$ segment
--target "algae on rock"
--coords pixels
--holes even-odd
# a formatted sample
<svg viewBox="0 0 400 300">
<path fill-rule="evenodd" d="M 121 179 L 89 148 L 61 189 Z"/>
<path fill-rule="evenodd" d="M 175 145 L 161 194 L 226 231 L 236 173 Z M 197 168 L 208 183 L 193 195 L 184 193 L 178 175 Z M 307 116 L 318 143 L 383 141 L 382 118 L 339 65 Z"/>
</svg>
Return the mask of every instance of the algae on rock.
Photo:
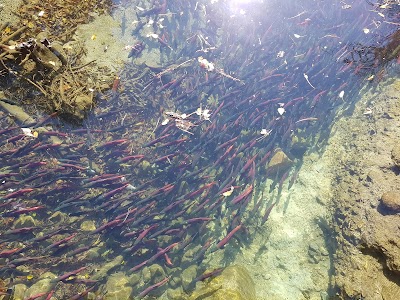
<svg viewBox="0 0 400 300">
<path fill-rule="evenodd" d="M 216 300 L 256 300 L 256 296 L 255 285 L 246 268 L 238 265 L 234 265 L 228 267 L 218 276 L 206 283 L 205 286 L 194 291 L 188 300 L 197 300 L 201 299 Z"/>
</svg>

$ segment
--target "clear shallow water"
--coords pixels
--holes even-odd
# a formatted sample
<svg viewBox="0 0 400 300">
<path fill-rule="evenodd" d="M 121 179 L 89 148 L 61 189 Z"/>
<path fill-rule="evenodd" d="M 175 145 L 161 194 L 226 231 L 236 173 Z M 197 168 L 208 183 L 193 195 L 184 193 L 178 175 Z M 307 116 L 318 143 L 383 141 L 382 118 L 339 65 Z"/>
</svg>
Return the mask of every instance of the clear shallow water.
<svg viewBox="0 0 400 300">
<path fill-rule="evenodd" d="M 247 4 L 188 2 L 170 2 L 154 14 L 149 11 L 153 6 L 143 3 L 118 3 L 113 17 L 121 23 L 121 28 L 114 28 L 115 35 L 132 46 L 142 40 L 145 46 L 143 51 L 121 50 L 131 61 L 118 74 L 120 80 L 112 91 L 96 95 L 98 104 L 78 129 L 54 118 L 23 125 L 2 114 L 1 156 L 3 251 L 16 250 L 12 255 L 5 251 L 2 270 L 4 279 L 15 277 L 27 286 L 39 281 L 39 275 L 49 270 L 55 277 L 45 292 L 53 291 L 59 299 L 66 299 L 92 287 L 100 295 L 106 292 L 108 276 L 115 272 L 122 278 L 129 278 L 132 297 L 144 296 L 150 287 L 156 298 L 168 288 L 176 288 L 182 285 L 182 274 L 194 265 L 192 283 L 184 287 L 188 292 L 208 266 L 205 259 L 229 249 L 223 261 L 228 266 L 244 244 L 251 244 L 255 231 L 268 225 L 269 211 L 280 204 L 284 184 L 291 186 L 296 180 L 304 152 L 324 143 L 338 109 L 345 111 L 352 108 L 352 102 L 361 85 L 379 78 L 394 50 L 386 51 L 394 40 L 389 35 L 397 29 L 398 15 L 363 1 L 350 4 L 308 1 L 294 4 L 290 2 L 256 2 Z M 277 169 L 265 168 L 279 148 L 293 161 Z M 38 128 L 45 125 L 51 126 L 36 138 L 20 136 L 22 127 Z M 161 267 L 148 278 L 143 269 L 155 269 L 155 263 Z M 262 193 L 267 178 L 272 181 L 268 195 Z M 139 12 L 142 29 L 134 11 Z M 107 272 L 106 263 L 115 262 Z M 149 66 L 134 64 L 141 60 Z"/>
</svg>

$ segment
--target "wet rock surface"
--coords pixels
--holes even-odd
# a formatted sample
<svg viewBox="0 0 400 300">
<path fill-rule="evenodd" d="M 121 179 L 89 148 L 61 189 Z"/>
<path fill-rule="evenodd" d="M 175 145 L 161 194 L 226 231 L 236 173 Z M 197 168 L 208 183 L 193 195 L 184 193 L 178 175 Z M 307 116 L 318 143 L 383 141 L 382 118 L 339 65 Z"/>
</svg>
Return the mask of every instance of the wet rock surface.
<svg viewBox="0 0 400 300">
<path fill-rule="evenodd" d="M 43 278 L 35 283 L 25 291 L 25 298 L 23 299 L 28 299 L 28 298 L 41 293 L 45 293 L 50 292 L 50 291 L 54 285 L 51 281 L 53 279 L 47 278 Z"/>
<path fill-rule="evenodd" d="M 337 176 L 333 206 L 337 248 L 334 263 L 335 267 L 334 286 L 338 299 L 399 299 L 400 291 L 400 234 L 399 197 L 400 176 L 396 170 L 398 137 L 400 136 L 399 97 L 399 81 L 391 84 L 381 84 L 375 92 L 367 92 L 357 105 L 351 118 L 343 118 L 338 122 L 335 135 L 330 141 L 332 156 L 332 168 Z M 365 108 L 372 106 L 373 115 L 364 115 Z M 387 115 L 393 116 L 387 119 Z"/>
<path fill-rule="evenodd" d="M 233 265 L 228 267 L 218 276 L 207 283 L 202 287 L 196 290 L 189 298 L 189 300 L 201 299 L 218 300 L 256 300 L 256 292 L 254 283 L 250 275 L 245 267 L 237 265 Z"/>
<path fill-rule="evenodd" d="M 105 299 L 112 300 L 116 299 L 121 300 L 125 300 L 130 299 L 130 296 L 132 292 L 132 288 L 129 283 L 129 280 L 124 274 L 120 273 L 115 273 L 109 277 L 106 284 L 106 288 L 107 292 L 104 298 Z"/>
<path fill-rule="evenodd" d="M 93 276 L 93 279 L 97 280 L 102 279 L 106 276 L 109 271 L 122 263 L 123 259 L 123 257 L 122 256 L 118 256 L 111 261 L 103 266 L 102 269 L 100 269 L 98 273 Z"/>
<path fill-rule="evenodd" d="M 32 216 L 22 215 L 16 220 L 14 226 L 16 229 L 19 228 L 29 227 L 36 226 L 36 222 Z"/>
<path fill-rule="evenodd" d="M 14 288 L 14 292 L 13 296 L 15 300 L 21 300 L 25 299 L 24 296 L 25 293 L 27 289 L 27 287 L 26 285 L 21 283 L 22 284 L 16 284 Z"/>
<path fill-rule="evenodd" d="M 25 112 L 21 107 L 14 105 L 9 104 L 4 102 L 5 101 L 0 101 L 0 106 L 7 111 L 23 124 L 27 124 L 35 122 L 34 121 L 34 119 L 26 113 Z M 1 94 L 0 96 L 1 98 Z"/>
</svg>

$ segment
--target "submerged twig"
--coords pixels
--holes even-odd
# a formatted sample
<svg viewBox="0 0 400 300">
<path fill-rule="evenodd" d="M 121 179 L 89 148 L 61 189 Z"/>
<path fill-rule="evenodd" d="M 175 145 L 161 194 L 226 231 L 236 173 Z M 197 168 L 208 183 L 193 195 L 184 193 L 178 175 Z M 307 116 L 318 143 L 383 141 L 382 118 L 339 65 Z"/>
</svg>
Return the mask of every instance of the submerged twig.
<svg viewBox="0 0 400 300">
<path fill-rule="evenodd" d="M 175 70 L 181 67 L 186 64 L 195 60 L 194 58 L 187 60 L 184 62 L 178 65 L 174 66 L 172 66 L 161 72 L 155 75 L 155 77 L 159 78 L 163 75 L 167 73 Z"/>
<path fill-rule="evenodd" d="M 38 83 L 36 83 L 30 79 L 20 74 L 16 71 L 10 69 L 4 64 L 3 60 L 0 59 L 0 61 L 4 68 L 10 73 L 20 78 L 25 80 L 37 88 L 46 96 L 47 96 L 47 93 L 42 86 Z"/>
<path fill-rule="evenodd" d="M 10 35 L 4 38 L 0 41 L 0 44 L 4 44 L 27 29 L 27 26 L 24 26 L 20 28 L 14 32 Z"/>
</svg>

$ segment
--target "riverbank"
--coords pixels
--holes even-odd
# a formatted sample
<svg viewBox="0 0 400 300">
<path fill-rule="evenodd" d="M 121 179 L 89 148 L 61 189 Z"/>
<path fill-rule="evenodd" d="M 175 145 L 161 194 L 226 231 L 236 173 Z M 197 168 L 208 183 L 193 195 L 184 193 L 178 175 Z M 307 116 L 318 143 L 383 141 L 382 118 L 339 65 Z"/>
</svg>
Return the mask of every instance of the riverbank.
<svg viewBox="0 0 400 300">
<path fill-rule="evenodd" d="M 332 173 L 336 175 L 334 183 L 333 198 L 331 208 L 337 247 L 334 259 L 335 274 L 332 282 L 337 288 L 338 297 L 346 299 L 360 297 L 364 299 L 399 299 L 400 295 L 400 218 L 399 214 L 400 200 L 400 186 L 399 165 L 396 166 L 394 154 L 399 151 L 400 143 L 400 79 L 380 84 L 373 90 L 360 92 L 362 98 L 356 105 L 352 116 L 341 118 L 334 126 L 335 133 L 329 141 L 328 151 L 332 157 Z"/>
</svg>

